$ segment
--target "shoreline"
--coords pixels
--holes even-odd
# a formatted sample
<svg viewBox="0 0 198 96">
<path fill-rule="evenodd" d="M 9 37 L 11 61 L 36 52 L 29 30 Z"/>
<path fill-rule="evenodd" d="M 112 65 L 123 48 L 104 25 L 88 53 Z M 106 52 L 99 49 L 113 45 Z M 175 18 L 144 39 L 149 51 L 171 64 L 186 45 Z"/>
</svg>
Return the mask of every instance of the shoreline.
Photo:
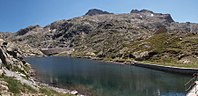
<svg viewBox="0 0 198 96">
<path fill-rule="evenodd" d="M 155 64 L 148 64 L 137 62 L 135 62 L 135 63 L 131 65 L 136 66 L 146 68 L 155 70 L 162 71 L 166 72 L 179 74 L 192 76 L 193 74 L 198 73 L 198 68 L 189 68 L 181 67 L 167 66 Z"/>
<path fill-rule="evenodd" d="M 117 64 L 124 65 L 128 65 L 135 66 L 139 67 L 146 68 L 154 70 L 162 71 L 172 73 L 178 74 L 191 76 L 196 73 L 198 73 L 198 68 L 193 68 L 181 67 L 169 66 L 157 64 L 144 63 L 135 61 L 131 62 L 120 62 L 110 61 L 106 61 L 102 59 L 88 58 L 84 57 L 86 58 L 82 57 L 73 57 L 76 58 L 82 58 L 86 59 L 99 61 L 102 62 Z"/>
<path fill-rule="evenodd" d="M 198 73 L 198 68 L 188 68 L 182 67 L 168 66 L 156 64 L 151 64 L 138 62 L 128 63 L 115 62 L 111 61 L 113 62 L 109 61 L 102 61 L 104 62 L 117 64 L 124 65 L 128 65 L 140 67 L 149 69 L 161 71 L 166 72 L 178 74 L 191 76 L 196 73 Z"/>
<path fill-rule="evenodd" d="M 172 73 L 191 76 L 195 73 L 198 73 L 198 68 L 193 68 L 181 67 L 169 66 L 157 64 L 144 63 L 135 61 L 131 62 L 124 62 L 108 61 L 104 60 L 100 58 L 91 58 L 91 57 L 89 58 L 85 57 L 65 56 L 53 56 L 56 57 L 67 57 L 78 58 L 92 60 L 96 60 L 96 61 L 109 63 L 121 65 L 128 65 L 140 67 L 146 68 L 154 70 L 162 71 Z M 50 56 L 46 56 L 44 57 L 48 57 Z"/>
<path fill-rule="evenodd" d="M 87 96 L 80 93 L 76 90 L 72 90 L 65 88 L 63 88 L 51 85 L 50 83 L 48 84 L 49 83 L 45 83 L 41 81 L 36 77 L 37 73 L 37 71 L 33 68 L 32 67 L 30 63 L 26 62 L 27 63 L 31 66 L 31 70 L 32 72 L 31 77 L 35 82 L 37 84 L 40 86 L 48 88 L 59 93 L 65 94 L 69 94 L 77 96 Z M 31 56 L 29 57 L 24 57 L 27 58 L 31 58 Z M 48 57 L 46 56 L 39 56 L 42 57 Z"/>
</svg>

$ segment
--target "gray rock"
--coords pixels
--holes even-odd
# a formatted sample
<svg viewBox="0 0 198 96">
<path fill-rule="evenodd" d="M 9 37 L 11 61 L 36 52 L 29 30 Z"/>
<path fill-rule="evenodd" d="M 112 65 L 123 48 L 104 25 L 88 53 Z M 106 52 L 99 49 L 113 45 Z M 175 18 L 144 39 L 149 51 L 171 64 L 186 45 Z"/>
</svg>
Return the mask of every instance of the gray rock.
<svg viewBox="0 0 198 96">
<path fill-rule="evenodd" d="M 0 81 L 0 94 L 4 94 L 8 92 L 9 90 L 8 85 L 7 87 L 8 83 L 4 81 Z"/>
<path fill-rule="evenodd" d="M 3 64 L 7 64 L 7 60 L 6 59 L 5 53 L 4 53 L 2 48 L 0 48 L 0 58 Z"/>
<path fill-rule="evenodd" d="M 2 76 L 4 72 L 1 68 L 0 71 L 0 76 Z"/>
<path fill-rule="evenodd" d="M 15 78 L 15 79 L 20 81 L 21 83 L 31 87 L 33 89 L 38 91 L 39 89 L 38 90 L 38 85 L 36 83 L 26 79 L 20 76 L 21 75 L 17 73 L 9 70 L 4 69 L 5 75 L 5 76 Z"/>
<path fill-rule="evenodd" d="M 148 56 L 149 58 L 149 52 L 147 51 L 143 51 L 145 52 L 134 52 L 133 55 L 134 55 L 136 60 L 145 60 Z"/>
<path fill-rule="evenodd" d="M 74 90 L 70 92 L 71 94 L 76 95 L 78 94 L 78 91 Z"/>
</svg>

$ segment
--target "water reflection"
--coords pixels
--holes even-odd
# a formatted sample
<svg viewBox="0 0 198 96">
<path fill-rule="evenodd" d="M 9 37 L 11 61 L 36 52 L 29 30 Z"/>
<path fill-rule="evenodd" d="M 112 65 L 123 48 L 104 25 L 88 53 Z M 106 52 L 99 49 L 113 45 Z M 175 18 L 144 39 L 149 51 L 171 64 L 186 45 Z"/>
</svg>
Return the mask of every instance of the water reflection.
<svg viewBox="0 0 198 96">
<path fill-rule="evenodd" d="M 49 83 L 55 84 L 62 87 L 69 87 L 73 88 L 74 87 L 78 88 L 79 86 L 91 90 L 94 94 L 94 96 L 184 96 L 184 83 L 190 78 L 185 76 L 167 73 L 159 71 L 142 68 L 128 65 L 120 65 L 109 63 L 107 63 L 91 60 L 75 58 L 65 57 L 46 57 L 38 58 L 27 58 L 27 61 L 32 64 L 33 68 L 37 69 L 39 80 Z"/>
</svg>

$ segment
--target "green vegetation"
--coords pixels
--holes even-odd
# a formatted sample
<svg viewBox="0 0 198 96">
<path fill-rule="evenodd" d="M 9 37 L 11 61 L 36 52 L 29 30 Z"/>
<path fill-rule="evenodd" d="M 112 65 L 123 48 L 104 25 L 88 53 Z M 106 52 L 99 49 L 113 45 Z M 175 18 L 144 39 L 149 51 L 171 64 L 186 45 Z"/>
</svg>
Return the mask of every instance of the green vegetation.
<svg viewBox="0 0 198 96">
<path fill-rule="evenodd" d="M 161 62 L 163 61 L 159 62 L 161 61 L 156 62 L 152 61 L 140 61 L 141 63 L 150 64 L 154 64 L 168 66 L 179 67 L 192 68 L 198 68 L 198 64 L 193 64 L 195 63 L 191 64 L 186 64 L 175 62 Z"/>
<path fill-rule="evenodd" d="M 159 33 L 161 34 L 156 34 L 153 36 L 145 40 L 140 41 L 133 44 L 132 43 L 131 49 L 137 49 L 131 51 L 148 51 L 153 52 L 156 54 L 152 56 L 151 56 L 147 59 L 141 62 L 143 62 L 157 64 L 169 66 L 184 67 L 198 68 L 198 61 L 195 54 L 197 54 L 198 39 L 198 35 L 186 34 L 188 35 L 181 37 L 176 36 L 178 35 L 173 35 L 166 33 Z M 187 63 L 179 62 L 184 58 L 188 58 L 191 62 Z M 149 48 L 145 48 L 140 45 L 143 44 L 149 46 Z"/>
<path fill-rule="evenodd" d="M 55 91 L 50 89 L 46 87 L 42 87 L 38 90 L 40 91 L 37 91 L 33 89 L 29 86 L 22 84 L 17 80 L 14 79 L 14 78 L 3 76 L 2 77 L 1 75 L 0 80 L 4 81 L 8 83 L 9 92 L 13 93 L 14 95 L 15 96 L 20 96 L 21 93 L 34 94 L 41 94 L 49 96 L 72 96 L 74 95 L 60 93 L 56 92 Z"/>
<path fill-rule="evenodd" d="M 131 61 L 135 59 L 136 58 L 123 57 L 123 55 L 129 54 L 133 54 L 136 52 L 139 54 L 146 51 L 150 53 L 149 54 L 147 57 L 143 57 L 143 61 L 142 60 L 139 62 L 143 62 L 163 65 L 169 66 L 184 67 L 198 68 L 198 61 L 196 57 L 197 57 L 198 51 L 197 49 L 198 45 L 198 35 L 188 34 L 185 35 L 180 37 L 175 34 L 171 34 L 164 32 L 160 32 L 162 33 L 155 34 L 152 36 L 150 38 L 138 41 L 132 42 L 129 44 L 128 45 L 126 44 L 123 46 L 128 50 L 124 50 L 126 51 L 122 53 L 122 57 L 117 58 L 116 55 L 118 55 L 117 52 L 111 52 L 114 54 L 104 58 L 105 61 L 124 62 Z M 186 63 L 185 64 L 182 60 L 185 59 L 190 61 Z M 114 57 L 116 58 L 111 58 Z"/>
<path fill-rule="evenodd" d="M 191 67 L 195 68 L 198 67 L 198 62 L 197 58 L 198 50 L 197 51 L 198 45 L 198 35 L 189 33 L 190 34 L 179 35 L 176 33 L 172 34 L 165 32 L 160 32 L 155 34 L 154 33 L 151 37 L 144 39 L 140 39 L 135 41 L 127 42 L 119 42 L 120 44 L 115 45 L 114 39 L 110 39 L 106 41 L 106 46 L 104 43 L 102 47 L 102 49 L 98 49 L 94 52 L 96 55 L 96 57 L 100 55 L 101 53 L 105 56 L 103 57 L 97 57 L 102 59 L 105 61 L 121 62 L 122 63 L 130 62 L 134 60 L 141 62 L 144 62 L 157 64 L 170 66 L 185 67 Z M 86 57 L 86 49 L 79 47 L 79 50 L 74 52 L 72 56 L 82 57 Z M 142 54 L 143 52 L 147 52 L 146 56 L 140 56 L 141 52 Z M 136 56 L 139 56 L 143 59 L 137 59 Z"/>
<path fill-rule="evenodd" d="M 22 93 L 20 92 L 27 93 L 33 93 L 37 91 L 35 90 L 30 87 L 26 85 L 21 84 L 20 82 L 14 79 L 9 77 L 3 76 L 1 79 L 8 83 L 8 85 L 9 91 L 17 95 L 18 94 Z"/>
</svg>

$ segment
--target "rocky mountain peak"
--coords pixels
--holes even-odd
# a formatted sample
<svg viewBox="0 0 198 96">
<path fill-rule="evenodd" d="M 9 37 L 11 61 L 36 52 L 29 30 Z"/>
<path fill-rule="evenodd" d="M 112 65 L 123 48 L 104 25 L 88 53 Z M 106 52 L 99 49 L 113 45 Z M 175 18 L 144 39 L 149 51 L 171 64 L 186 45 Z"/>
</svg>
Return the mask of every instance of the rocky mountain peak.
<svg viewBox="0 0 198 96">
<path fill-rule="evenodd" d="M 84 15 L 94 16 L 92 15 L 105 14 L 112 14 L 112 13 L 98 9 L 91 9 Z"/>
<path fill-rule="evenodd" d="M 135 9 L 131 10 L 130 14 L 131 13 L 132 15 L 136 15 L 141 17 L 142 18 L 149 18 L 153 17 L 152 20 L 153 18 L 155 22 L 156 21 L 158 17 L 159 20 L 161 20 L 171 23 L 171 22 L 175 22 L 174 21 L 171 16 L 170 14 L 155 13 L 155 12 L 145 9 L 140 10 Z"/>
<path fill-rule="evenodd" d="M 134 9 L 133 10 L 132 9 L 130 13 L 153 13 L 155 12 L 145 9 L 140 10 Z"/>
<path fill-rule="evenodd" d="M 38 25 L 34 25 L 36 26 L 28 26 L 27 28 L 21 29 L 18 31 L 17 31 L 15 35 L 19 36 L 17 35 L 23 35 L 31 31 L 32 30 L 37 29 L 42 27 Z"/>
</svg>

